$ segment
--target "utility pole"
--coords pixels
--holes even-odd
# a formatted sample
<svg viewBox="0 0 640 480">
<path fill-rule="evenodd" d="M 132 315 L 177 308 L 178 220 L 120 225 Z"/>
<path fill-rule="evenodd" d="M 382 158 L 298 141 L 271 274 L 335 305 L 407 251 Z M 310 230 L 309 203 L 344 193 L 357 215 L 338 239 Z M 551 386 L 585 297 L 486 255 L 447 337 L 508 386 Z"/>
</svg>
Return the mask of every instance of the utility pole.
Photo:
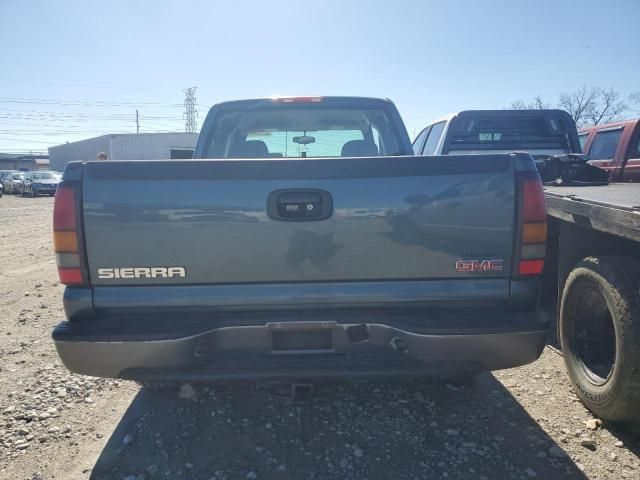
<svg viewBox="0 0 640 480">
<path fill-rule="evenodd" d="M 139 113 L 137 108 L 136 111 L 136 133 L 139 134 Z"/>
<path fill-rule="evenodd" d="M 185 120 L 185 132 L 196 132 L 198 127 L 197 124 L 197 119 L 196 100 L 195 93 L 198 87 L 191 87 L 182 91 L 185 93 L 184 105 L 185 109 L 183 116 Z"/>
</svg>

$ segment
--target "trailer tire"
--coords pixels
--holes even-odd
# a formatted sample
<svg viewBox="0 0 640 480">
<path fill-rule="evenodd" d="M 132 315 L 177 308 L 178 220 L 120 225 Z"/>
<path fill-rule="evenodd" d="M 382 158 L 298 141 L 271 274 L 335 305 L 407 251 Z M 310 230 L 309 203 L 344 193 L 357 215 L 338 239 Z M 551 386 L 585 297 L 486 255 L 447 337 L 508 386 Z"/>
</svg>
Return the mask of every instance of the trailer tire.
<svg viewBox="0 0 640 480">
<path fill-rule="evenodd" d="M 640 421 L 640 264 L 632 259 L 612 256 L 584 258 L 568 275 L 562 294 L 560 309 L 560 341 L 570 379 L 578 396 L 587 407 L 601 418 L 616 422 Z"/>
</svg>

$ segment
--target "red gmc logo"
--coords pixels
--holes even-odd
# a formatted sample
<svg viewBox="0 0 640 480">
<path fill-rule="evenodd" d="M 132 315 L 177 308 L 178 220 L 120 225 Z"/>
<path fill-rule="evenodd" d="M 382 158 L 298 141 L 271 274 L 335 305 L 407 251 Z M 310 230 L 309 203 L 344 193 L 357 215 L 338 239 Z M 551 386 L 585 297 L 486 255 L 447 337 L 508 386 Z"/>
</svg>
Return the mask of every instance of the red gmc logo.
<svg viewBox="0 0 640 480">
<path fill-rule="evenodd" d="M 503 259 L 493 259 L 491 260 L 460 260 L 456 262 L 456 271 L 461 272 L 498 272 L 503 270 Z"/>
</svg>

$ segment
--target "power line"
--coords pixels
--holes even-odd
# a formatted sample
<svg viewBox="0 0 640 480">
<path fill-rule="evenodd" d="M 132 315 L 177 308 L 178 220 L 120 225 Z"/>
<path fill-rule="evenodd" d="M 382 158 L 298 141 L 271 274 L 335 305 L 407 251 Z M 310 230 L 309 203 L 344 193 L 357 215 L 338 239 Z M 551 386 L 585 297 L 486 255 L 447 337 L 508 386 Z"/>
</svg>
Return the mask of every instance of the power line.
<svg viewBox="0 0 640 480">
<path fill-rule="evenodd" d="M 83 120 L 87 119 L 104 120 L 122 120 L 131 118 L 131 113 L 120 113 L 96 115 L 76 113 L 59 114 L 39 113 L 35 113 L 17 114 L 13 113 L 9 114 L 0 112 L 0 118 L 9 119 L 27 119 L 31 120 L 44 119 L 52 119 L 56 120 L 61 119 L 78 119 Z M 144 118 L 161 119 L 171 119 L 180 120 L 179 116 L 148 115 Z"/>
<path fill-rule="evenodd" d="M 177 131 L 178 130 L 182 130 L 182 125 L 173 125 L 168 123 L 150 122 L 145 122 L 145 125 L 147 125 L 153 128 L 170 128 Z"/>
<path fill-rule="evenodd" d="M 0 97 L 0 103 L 34 104 L 53 105 L 82 106 L 94 106 L 98 107 L 111 106 L 138 106 L 142 105 L 155 106 L 180 107 L 183 105 L 177 104 L 171 104 L 159 102 L 126 102 L 120 101 L 116 102 L 98 101 L 72 100 L 62 99 L 63 100 L 51 99 L 25 98 L 21 97 Z"/>
<path fill-rule="evenodd" d="M 195 96 L 196 86 L 185 91 L 185 102 L 181 104 L 145 101 L 101 101 L 0 96 L 0 151 L 28 149 L 30 145 L 40 149 L 59 144 L 66 140 L 73 141 L 109 134 L 154 133 L 177 132 L 184 129 L 193 132 L 197 132 L 197 104 Z M 166 107 L 174 108 L 185 107 L 185 112 L 181 119 L 178 112 L 174 115 Z M 139 110 L 141 106 L 153 114 L 145 115 Z M 131 124 L 135 114 L 135 131 Z"/>
<path fill-rule="evenodd" d="M 8 108 L 0 106 L 0 114 L 5 115 L 51 115 L 62 116 L 66 115 L 89 116 L 93 117 L 112 116 L 126 116 L 131 114 L 122 111 L 116 112 L 89 112 L 84 108 L 80 111 L 67 110 L 63 111 L 56 111 L 37 109 L 18 109 Z M 150 109 L 163 108 L 165 107 L 153 107 L 146 107 Z M 172 115 L 172 118 L 178 115 L 177 113 Z"/>
<path fill-rule="evenodd" d="M 113 134 L 129 134 L 136 133 L 129 130 L 123 130 L 112 130 L 107 133 L 103 131 L 94 130 L 90 131 L 68 130 L 70 131 L 41 132 L 20 132 L 16 133 L 10 130 L 0 130 L 0 135 L 18 138 L 41 137 L 51 137 L 63 135 L 65 136 L 74 135 L 80 135 L 101 136 Z"/>
<path fill-rule="evenodd" d="M 40 144 L 53 145 L 53 142 L 48 141 L 36 140 L 19 140 L 7 138 L 4 138 L 0 137 L 0 141 L 12 143 L 16 143 L 29 144 L 36 143 Z"/>
</svg>

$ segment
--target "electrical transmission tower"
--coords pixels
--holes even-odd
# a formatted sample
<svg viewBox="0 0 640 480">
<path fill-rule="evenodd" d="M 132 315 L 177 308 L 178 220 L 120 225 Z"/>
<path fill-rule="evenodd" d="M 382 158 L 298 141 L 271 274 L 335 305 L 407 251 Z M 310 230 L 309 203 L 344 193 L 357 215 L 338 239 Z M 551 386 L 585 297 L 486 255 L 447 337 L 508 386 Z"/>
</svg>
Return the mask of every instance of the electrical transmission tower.
<svg viewBox="0 0 640 480">
<path fill-rule="evenodd" d="M 198 125 L 197 124 L 197 118 L 198 114 L 196 108 L 196 100 L 195 93 L 198 87 L 193 87 L 183 90 L 185 94 L 184 104 L 185 110 L 183 116 L 185 123 L 185 132 L 197 132 Z"/>
</svg>

